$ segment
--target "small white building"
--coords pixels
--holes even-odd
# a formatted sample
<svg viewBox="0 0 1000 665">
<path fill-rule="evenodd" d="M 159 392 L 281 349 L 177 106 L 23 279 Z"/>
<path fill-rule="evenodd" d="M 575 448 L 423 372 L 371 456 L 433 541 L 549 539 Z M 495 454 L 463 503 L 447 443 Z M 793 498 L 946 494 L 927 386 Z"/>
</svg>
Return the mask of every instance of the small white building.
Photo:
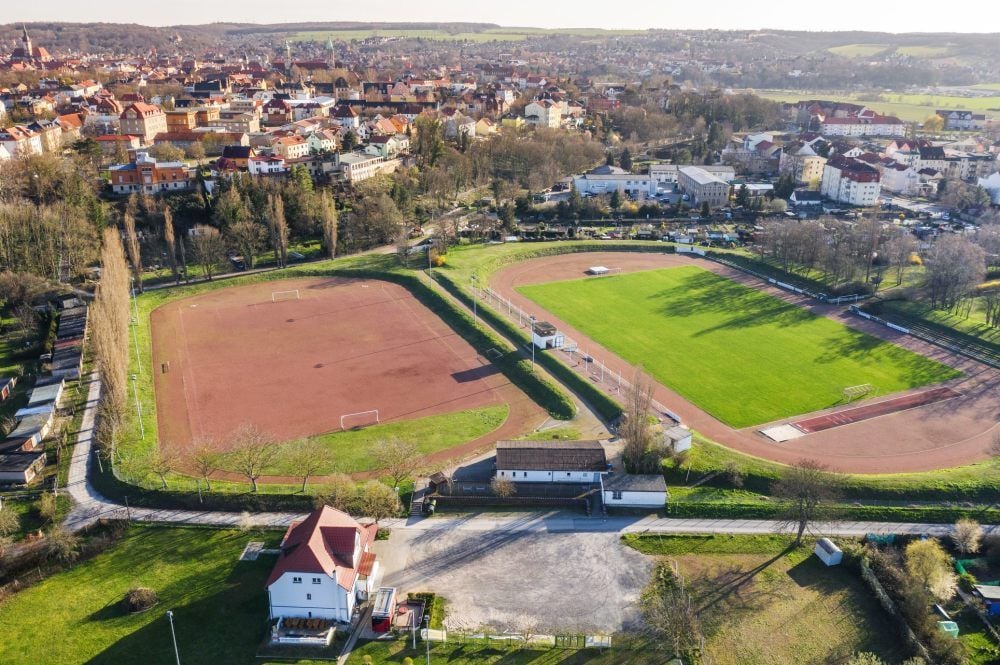
<svg viewBox="0 0 1000 665">
<path fill-rule="evenodd" d="M 692 445 L 692 432 L 687 428 L 680 425 L 677 425 L 669 428 L 665 427 L 663 433 L 664 443 L 672 449 L 674 453 L 679 453 L 684 452 L 690 449 Z"/>
<path fill-rule="evenodd" d="M 667 488 L 663 476 L 659 474 L 637 474 L 615 473 L 602 478 L 602 494 L 605 507 L 654 508 L 662 508 L 667 502 Z"/>
<path fill-rule="evenodd" d="M 362 525 L 344 512 L 325 506 L 310 514 L 306 519 L 291 523 L 281 543 L 279 558 L 266 583 L 271 618 L 320 618 L 348 624 L 358 600 L 366 600 L 373 589 L 379 566 L 371 547 L 378 529 L 376 524 Z"/>
<path fill-rule="evenodd" d="M 559 333 L 555 326 L 548 322 L 540 321 L 535 321 L 532 326 L 532 341 L 535 346 L 540 349 L 551 349 L 563 347 L 565 339 L 563 334 Z"/>
<path fill-rule="evenodd" d="M 520 482 L 599 483 L 602 474 L 609 470 L 605 451 L 600 442 L 595 440 L 579 441 L 547 441 L 498 441 L 496 445 L 496 473 L 498 477 Z"/>
<path fill-rule="evenodd" d="M 814 552 L 819 559 L 827 566 L 835 566 L 841 563 L 843 555 L 842 550 L 828 538 L 820 538 L 816 543 Z"/>
</svg>

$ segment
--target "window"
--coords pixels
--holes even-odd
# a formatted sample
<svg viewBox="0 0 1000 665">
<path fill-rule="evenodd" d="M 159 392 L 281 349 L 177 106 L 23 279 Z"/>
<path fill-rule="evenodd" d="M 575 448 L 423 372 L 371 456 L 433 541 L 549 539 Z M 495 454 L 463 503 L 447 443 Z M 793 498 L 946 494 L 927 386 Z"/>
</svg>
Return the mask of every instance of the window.
<svg viewBox="0 0 1000 665">
<path fill-rule="evenodd" d="M 313 577 L 312 580 L 312 584 L 321 584 L 321 578 L 317 577 Z"/>
<path fill-rule="evenodd" d="M 621 500 L 622 498 L 622 491 L 618 490 L 614 491 L 612 491 L 612 499 L 615 500 Z"/>
<path fill-rule="evenodd" d="M 523 477 L 525 477 L 526 479 L 527 475 L 528 475 L 526 471 L 524 472 L 523 473 Z"/>
<path fill-rule="evenodd" d="M 306 596 L 306 600 L 310 600 L 312 599 L 312 595 L 311 593 L 307 593 Z"/>
<path fill-rule="evenodd" d="M 298 584 L 302 582 L 302 578 L 300 577 L 293 577 L 293 583 Z"/>
<path fill-rule="evenodd" d="M 572 476 L 571 475 L 571 472 L 567 472 L 566 475 L 568 477 Z"/>
</svg>

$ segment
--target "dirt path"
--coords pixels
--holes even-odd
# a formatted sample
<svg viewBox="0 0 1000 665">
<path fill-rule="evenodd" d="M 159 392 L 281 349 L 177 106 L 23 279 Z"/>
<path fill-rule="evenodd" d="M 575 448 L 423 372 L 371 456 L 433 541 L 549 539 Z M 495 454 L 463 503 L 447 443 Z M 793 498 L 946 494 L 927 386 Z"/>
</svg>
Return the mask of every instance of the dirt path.
<svg viewBox="0 0 1000 665">
<path fill-rule="evenodd" d="M 515 291 L 516 286 L 583 277 L 587 266 L 602 265 L 628 272 L 687 265 L 695 265 L 760 290 L 848 326 L 896 344 L 961 370 L 966 376 L 943 384 L 960 393 L 961 397 L 813 433 L 788 442 L 776 443 L 757 432 L 764 424 L 735 431 L 668 388 L 657 384 L 655 398 L 681 416 L 683 423 L 711 439 L 739 451 L 783 463 L 793 463 L 804 458 L 815 459 L 841 471 L 853 473 L 890 473 L 923 471 L 961 465 L 986 458 L 993 432 L 1000 431 L 1000 372 L 930 344 L 849 314 L 846 308 L 816 303 L 805 297 L 782 291 L 746 274 L 706 260 L 668 254 L 593 252 L 532 259 L 516 263 L 492 275 L 489 285 L 529 312 L 539 312 L 539 317 L 552 322 L 612 370 L 630 377 L 635 368 L 574 328 L 532 302 Z M 840 410 L 835 408 L 778 421 L 784 423 Z M 883 401 L 906 393 L 878 398 Z"/>
</svg>

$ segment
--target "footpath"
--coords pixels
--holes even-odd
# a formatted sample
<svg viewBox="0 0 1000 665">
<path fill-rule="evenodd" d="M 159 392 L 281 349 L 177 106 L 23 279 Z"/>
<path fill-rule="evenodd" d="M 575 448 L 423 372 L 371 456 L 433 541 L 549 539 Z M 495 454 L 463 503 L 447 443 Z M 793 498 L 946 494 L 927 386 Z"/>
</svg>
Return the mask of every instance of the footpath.
<svg viewBox="0 0 1000 665">
<path fill-rule="evenodd" d="M 380 522 L 384 527 L 429 532 L 458 530 L 484 532 L 507 531 L 546 533 L 590 532 L 683 534 L 688 533 L 742 534 L 784 533 L 791 531 L 789 525 L 768 520 L 710 519 L 673 519 L 647 515 L 583 516 L 576 513 L 555 511 L 523 513 L 476 513 L 420 518 L 391 519 Z M 67 491 L 75 504 L 64 522 L 72 530 L 82 529 L 101 518 L 124 518 L 139 522 L 236 527 L 248 524 L 256 527 L 285 528 L 294 520 L 303 518 L 304 514 L 277 512 L 240 513 L 128 507 L 102 496 L 90 482 L 90 469 L 95 462 L 94 425 L 101 388 L 100 378 L 94 373 L 90 377 L 86 406 L 70 462 Z M 839 521 L 814 524 L 814 532 L 832 536 L 863 536 L 868 533 L 947 535 L 952 526 L 943 524 Z M 1000 525 L 984 525 L 986 533 L 1000 533 Z"/>
</svg>

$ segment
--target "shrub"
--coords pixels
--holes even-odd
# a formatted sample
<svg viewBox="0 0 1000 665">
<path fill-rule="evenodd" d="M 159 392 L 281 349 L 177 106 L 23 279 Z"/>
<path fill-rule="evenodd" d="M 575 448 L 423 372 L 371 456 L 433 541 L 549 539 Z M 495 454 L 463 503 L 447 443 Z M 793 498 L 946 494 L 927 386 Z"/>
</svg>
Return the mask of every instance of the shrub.
<svg viewBox="0 0 1000 665">
<path fill-rule="evenodd" d="M 122 607 L 125 612 L 130 613 L 142 612 L 151 608 L 157 604 L 158 600 L 156 592 L 152 589 L 147 587 L 136 586 L 129 589 L 126 593 L 122 601 Z"/>
<path fill-rule="evenodd" d="M 955 523 L 951 538 L 957 551 L 962 554 L 971 554 L 979 551 L 983 534 L 983 530 L 979 523 L 974 520 L 967 518 L 962 518 Z"/>
<path fill-rule="evenodd" d="M 972 593 L 974 587 L 978 582 L 974 575 L 968 572 L 964 572 L 959 576 L 958 581 L 959 587 L 964 591 Z"/>
</svg>

